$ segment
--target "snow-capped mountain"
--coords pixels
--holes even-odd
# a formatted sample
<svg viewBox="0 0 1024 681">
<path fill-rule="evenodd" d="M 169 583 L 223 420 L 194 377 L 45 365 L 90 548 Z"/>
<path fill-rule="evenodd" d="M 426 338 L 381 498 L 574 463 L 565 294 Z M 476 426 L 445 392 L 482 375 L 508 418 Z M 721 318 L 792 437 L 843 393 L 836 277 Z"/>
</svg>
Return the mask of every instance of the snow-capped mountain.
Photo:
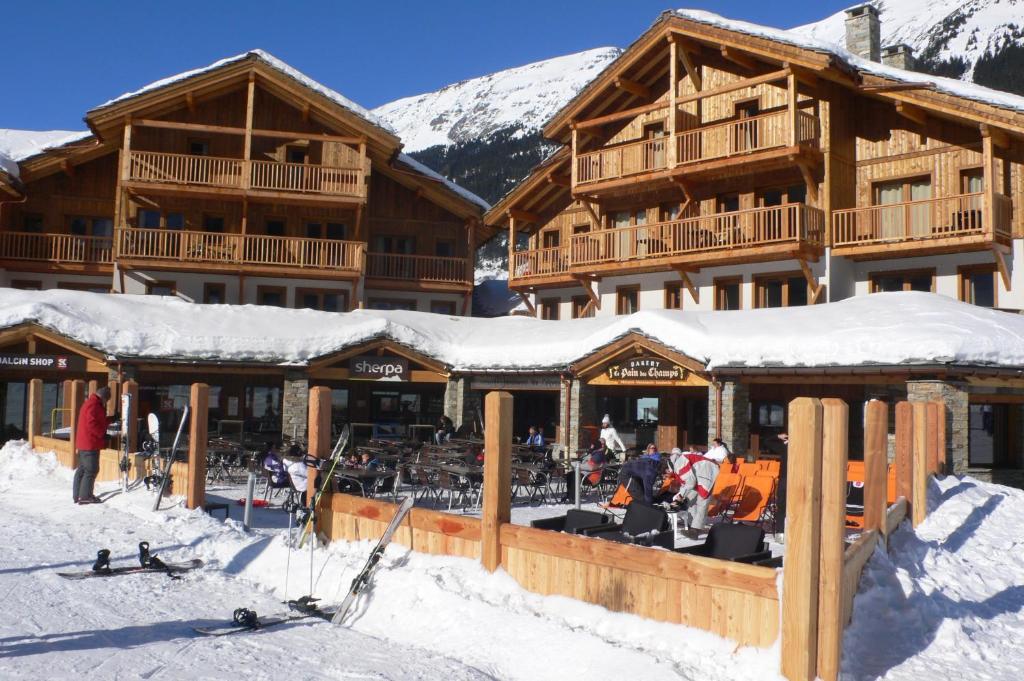
<svg viewBox="0 0 1024 681">
<path fill-rule="evenodd" d="M 1024 0 L 871 0 L 870 4 L 878 8 L 881 22 L 881 42 L 883 46 L 904 43 L 914 48 L 915 54 L 921 63 L 918 70 L 954 77 L 1012 91 L 1015 83 L 1021 84 L 1019 72 L 1024 54 Z M 840 11 L 820 21 L 790 29 L 796 33 L 843 45 L 845 41 L 845 13 Z"/>
<path fill-rule="evenodd" d="M 408 153 L 439 145 L 452 145 L 486 138 L 499 131 L 514 127 L 524 134 L 537 130 L 592 79 L 622 52 L 619 48 L 606 47 L 541 61 L 452 84 L 437 91 L 396 100 L 374 109 L 373 113 L 387 121 L 399 134 Z"/>
</svg>

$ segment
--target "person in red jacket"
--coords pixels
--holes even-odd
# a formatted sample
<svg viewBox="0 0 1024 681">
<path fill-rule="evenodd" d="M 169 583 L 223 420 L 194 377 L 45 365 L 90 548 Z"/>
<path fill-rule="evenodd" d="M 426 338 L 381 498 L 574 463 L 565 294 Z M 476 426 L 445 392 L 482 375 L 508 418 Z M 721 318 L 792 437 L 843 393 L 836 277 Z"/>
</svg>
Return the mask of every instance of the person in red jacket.
<svg viewBox="0 0 1024 681">
<path fill-rule="evenodd" d="M 77 428 L 74 445 L 78 452 L 79 462 L 73 480 L 73 497 L 76 504 L 99 503 L 103 501 L 94 495 L 94 486 L 99 466 L 99 453 L 106 443 L 108 421 L 105 404 L 110 400 L 111 391 L 107 386 L 102 386 L 85 400 L 78 415 Z"/>
</svg>

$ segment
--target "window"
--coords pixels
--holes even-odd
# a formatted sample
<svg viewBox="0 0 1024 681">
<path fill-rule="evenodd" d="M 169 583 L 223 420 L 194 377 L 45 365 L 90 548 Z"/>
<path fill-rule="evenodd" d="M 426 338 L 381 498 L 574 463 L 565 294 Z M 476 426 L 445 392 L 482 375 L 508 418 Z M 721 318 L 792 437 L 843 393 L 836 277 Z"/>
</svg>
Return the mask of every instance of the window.
<svg viewBox="0 0 1024 681">
<path fill-rule="evenodd" d="M 438 257 L 455 257 L 455 241 L 448 239 L 437 239 L 435 242 L 435 255 Z"/>
<path fill-rule="evenodd" d="M 917 270 L 915 271 L 887 272 L 874 273 L 870 274 L 870 289 L 872 293 L 884 292 L 909 291 L 934 292 L 934 284 L 935 270 Z"/>
<path fill-rule="evenodd" d="M 960 173 L 961 181 L 961 191 L 965 194 L 981 193 L 984 189 L 983 168 L 971 168 L 969 169 L 962 169 Z"/>
<path fill-rule="evenodd" d="M 23 231 L 29 233 L 41 233 L 43 230 L 43 225 L 44 221 L 42 215 L 28 214 L 23 216 Z"/>
<path fill-rule="evenodd" d="M 286 224 L 284 220 L 278 219 L 268 219 L 265 223 L 265 232 L 268 236 L 285 237 Z"/>
<path fill-rule="evenodd" d="M 158 229 L 162 228 L 178 230 L 183 229 L 185 225 L 184 213 L 174 212 L 163 214 L 160 210 L 140 209 L 137 214 L 137 227 L 147 229 Z"/>
<path fill-rule="evenodd" d="M 556 230 L 542 232 L 542 248 L 554 248 L 560 246 L 560 232 Z"/>
<path fill-rule="evenodd" d="M 176 296 L 176 286 L 174 282 L 168 281 L 155 281 L 146 283 L 146 295 L 171 296 Z"/>
<path fill-rule="evenodd" d="M 540 301 L 540 318 L 546 320 L 559 320 L 559 310 L 560 300 L 556 298 L 554 299 L 544 299 Z"/>
<path fill-rule="evenodd" d="M 207 215 L 203 215 L 203 227 L 204 231 L 212 233 L 223 233 L 225 226 L 225 220 L 223 216 Z"/>
<path fill-rule="evenodd" d="M 572 230 L 572 234 L 584 234 L 590 232 L 590 223 L 582 224 L 573 225 Z"/>
<path fill-rule="evenodd" d="M 609 214 L 610 228 L 619 228 L 628 227 L 630 224 L 630 213 L 627 211 L 617 211 Z"/>
<path fill-rule="evenodd" d="M 295 297 L 295 307 L 333 312 L 339 312 L 348 310 L 347 292 L 335 290 L 307 289 L 301 288 L 296 290 Z"/>
<path fill-rule="evenodd" d="M 968 424 L 968 466 L 983 468 L 1019 468 L 1019 454 L 1014 440 L 1016 430 L 1013 426 L 1011 415 L 1017 412 L 1017 405 L 1003 404 L 970 404 Z"/>
<path fill-rule="evenodd" d="M 931 197 L 931 176 L 920 176 L 876 183 L 873 188 L 874 202 L 876 206 L 894 206 L 890 208 L 883 208 L 878 211 L 878 226 L 881 238 L 898 238 L 910 236 L 926 236 L 932 233 L 932 206 L 928 203 L 915 203 L 909 206 L 895 205 L 911 202 L 922 202 Z"/>
<path fill-rule="evenodd" d="M 373 238 L 373 251 L 379 253 L 410 254 L 415 253 L 415 237 L 379 235 Z"/>
<path fill-rule="evenodd" d="M 714 282 L 715 298 L 715 310 L 736 310 L 741 309 L 741 278 L 716 279 Z"/>
<path fill-rule="evenodd" d="M 203 139 L 189 139 L 188 144 L 189 154 L 196 156 L 208 156 L 210 153 L 210 145 L 209 140 Z"/>
<path fill-rule="evenodd" d="M 346 225 L 342 223 L 327 223 L 326 228 L 326 238 L 336 240 L 345 240 L 347 231 Z"/>
<path fill-rule="evenodd" d="M 165 220 L 165 228 L 171 230 L 182 230 L 185 226 L 185 217 L 183 213 L 177 212 L 166 213 Z"/>
<path fill-rule="evenodd" d="M 257 304 L 262 305 L 281 307 L 286 307 L 286 290 L 284 287 L 264 286 L 257 286 Z"/>
<path fill-rule="evenodd" d="M 755 307 L 764 308 L 803 306 L 808 304 L 808 285 L 804 276 L 800 273 L 787 273 L 775 275 L 768 275 L 755 278 Z"/>
<path fill-rule="evenodd" d="M 84 282 L 57 282 L 57 288 L 61 290 L 67 290 L 82 291 L 106 294 L 110 293 L 110 287 L 108 284 Z"/>
<path fill-rule="evenodd" d="M 626 287 L 618 287 L 616 290 L 616 314 L 622 315 L 633 314 L 639 310 L 639 286 L 630 286 Z"/>
<path fill-rule="evenodd" d="M 678 282 L 670 282 L 665 284 L 664 293 L 665 291 L 665 298 L 664 307 L 667 309 L 682 309 L 683 305 L 682 296 L 682 285 Z"/>
<path fill-rule="evenodd" d="M 762 403 L 757 406 L 757 424 L 763 427 L 780 428 L 784 427 L 785 423 L 786 405 L 779 403 Z"/>
<path fill-rule="evenodd" d="M 85 236 L 107 237 L 112 236 L 113 221 L 109 218 L 97 217 L 91 217 L 73 216 L 69 218 L 69 232 L 74 235 Z"/>
<path fill-rule="evenodd" d="M 729 195 L 721 195 L 716 198 L 716 209 L 718 213 L 735 212 L 739 210 L 739 194 L 731 194 Z"/>
<path fill-rule="evenodd" d="M 578 296 L 572 298 L 572 318 L 590 318 L 594 317 L 594 310 L 593 306 L 587 307 L 591 299 L 587 296 Z"/>
<path fill-rule="evenodd" d="M 10 287 L 16 289 L 37 291 L 42 290 L 42 286 L 41 281 L 35 280 L 21 280 L 18 279 L 10 281 Z"/>
<path fill-rule="evenodd" d="M 960 299 L 965 302 L 985 307 L 997 307 L 996 272 L 995 264 L 963 267 L 959 268 L 960 290 Z"/>
<path fill-rule="evenodd" d="M 382 310 L 403 310 L 416 311 L 416 301 L 411 299 L 398 299 L 370 298 L 367 305 L 369 309 Z"/>
<path fill-rule="evenodd" d="M 456 315 L 456 303 L 453 301 L 431 301 L 430 306 L 430 313 L 452 316 Z"/>
<path fill-rule="evenodd" d="M 679 219 L 681 215 L 681 204 L 677 203 L 670 204 L 663 204 L 660 208 L 661 221 L 673 221 Z"/>
<path fill-rule="evenodd" d="M 161 226 L 161 211 L 144 209 L 140 209 L 137 214 L 137 222 L 139 228 L 148 229 L 159 229 Z"/>
<path fill-rule="evenodd" d="M 305 234 L 306 238 L 314 239 L 318 239 L 322 237 L 322 225 L 319 223 L 306 223 L 305 228 Z"/>
<path fill-rule="evenodd" d="M 203 291 L 203 302 L 206 304 L 222 304 L 226 303 L 226 288 L 224 283 L 205 283 Z"/>
<path fill-rule="evenodd" d="M 286 152 L 286 159 L 288 163 L 304 164 L 307 162 L 308 154 L 308 148 L 303 146 L 288 146 Z"/>
</svg>

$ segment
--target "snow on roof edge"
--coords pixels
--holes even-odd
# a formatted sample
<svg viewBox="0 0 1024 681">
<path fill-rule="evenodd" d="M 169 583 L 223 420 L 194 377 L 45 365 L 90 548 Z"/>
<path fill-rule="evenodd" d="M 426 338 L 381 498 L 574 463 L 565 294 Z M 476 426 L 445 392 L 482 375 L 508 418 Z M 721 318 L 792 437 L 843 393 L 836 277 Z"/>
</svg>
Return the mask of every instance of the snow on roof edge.
<svg viewBox="0 0 1024 681">
<path fill-rule="evenodd" d="M 69 131 L 61 130 L 43 131 L 12 129 L 0 129 L 0 168 L 8 171 L 13 177 L 18 178 L 20 174 L 17 164 L 50 150 L 61 148 L 70 144 L 88 139 L 92 136 L 91 131 Z"/>
<path fill-rule="evenodd" d="M 484 212 L 490 210 L 491 206 L 488 202 L 471 191 L 452 181 L 405 153 L 398 154 L 398 160 L 402 163 L 412 168 L 416 171 L 432 179 L 441 183 L 449 189 L 460 196 L 464 199 L 482 208 Z"/>
</svg>

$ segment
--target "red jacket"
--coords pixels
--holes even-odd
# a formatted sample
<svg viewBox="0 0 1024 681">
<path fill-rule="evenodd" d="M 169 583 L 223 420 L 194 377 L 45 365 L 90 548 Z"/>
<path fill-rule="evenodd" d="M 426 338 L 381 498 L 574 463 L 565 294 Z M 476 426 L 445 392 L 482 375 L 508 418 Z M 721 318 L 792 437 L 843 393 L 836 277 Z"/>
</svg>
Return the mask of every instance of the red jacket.
<svg viewBox="0 0 1024 681">
<path fill-rule="evenodd" d="M 75 441 L 75 447 L 79 450 L 100 450 L 106 445 L 106 433 L 108 424 L 105 404 L 96 394 L 92 394 L 84 402 L 79 413 Z"/>
</svg>

